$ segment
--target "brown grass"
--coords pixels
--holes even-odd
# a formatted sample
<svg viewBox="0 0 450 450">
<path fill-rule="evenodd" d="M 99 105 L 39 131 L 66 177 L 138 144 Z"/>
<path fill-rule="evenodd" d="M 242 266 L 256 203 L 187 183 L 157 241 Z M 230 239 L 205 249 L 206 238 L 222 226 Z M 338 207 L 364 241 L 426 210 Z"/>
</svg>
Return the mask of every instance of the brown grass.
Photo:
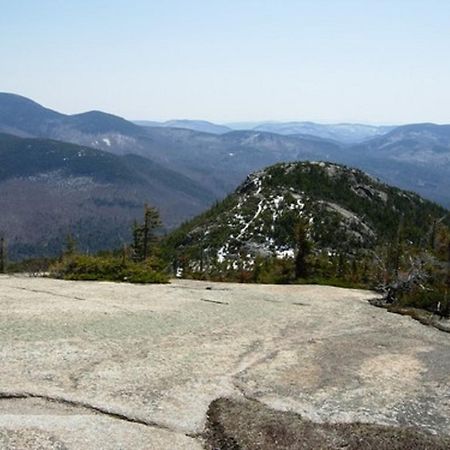
<svg viewBox="0 0 450 450">
<path fill-rule="evenodd" d="M 411 307 L 405 307 L 393 305 L 387 308 L 389 312 L 398 314 L 408 316 L 416 320 L 425 325 L 429 326 L 433 326 L 438 329 L 445 332 L 450 332 L 450 323 L 447 321 L 439 320 L 437 316 L 425 310 Z"/>
<path fill-rule="evenodd" d="M 328 450 L 335 449 L 358 450 L 446 450 L 450 449 L 450 438 L 443 436 L 433 436 L 417 429 L 394 427 L 360 423 L 340 424 L 319 424 L 303 419 L 295 413 L 275 411 L 255 401 L 239 401 L 222 398 L 214 401 L 209 407 L 204 437 L 207 450 Z"/>
</svg>

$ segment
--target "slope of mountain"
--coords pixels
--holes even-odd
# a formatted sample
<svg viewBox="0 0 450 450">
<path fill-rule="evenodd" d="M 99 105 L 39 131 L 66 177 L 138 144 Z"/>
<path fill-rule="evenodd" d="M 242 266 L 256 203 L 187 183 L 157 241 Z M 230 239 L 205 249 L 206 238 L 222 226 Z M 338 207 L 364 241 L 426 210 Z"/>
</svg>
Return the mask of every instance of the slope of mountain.
<svg viewBox="0 0 450 450">
<path fill-rule="evenodd" d="M 62 119 L 64 115 L 52 110 L 46 108 L 31 100 L 24 97 L 13 94 L 4 93 L 0 93 L 0 132 L 4 132 L 22 136 L 35 136 L 44 134 L 48 125 L 54 122 Z"/>
<path fill-rule="evenodd" d="M 214 196 L 189 178 L 137 155 L 118 156 L 94 149 L 50 140 L 23 138 L 0 134 L 0 231 L 8 241 L 9 256 L 13 259 L 54 254 L 61 250 L 65 237 L 69 232 L 74 234 L 82 249 L 94 251 L 99 249 L 116 247 L 130 238 L 130 228 L 133 220 L 141 217 L 144 203 L 149 203 L 159 208 L 166 227 L 173 228 L 188 217 L 199 213 L 214 201 Z"/>
<path fill-rule="evenodd" d="M 428 123 L 423 124 L 413 124 L 399 127 L 385 135 L 377 138 L 365 143 L 365 147 L 368 151 L 368 156 L 387 157 L 402 162 L 408 162 L 429 163 L 437 165 L 446 164 L 450 163 L 450 125 L 439 125 Z M 357 152 L 361 147 L 356 147 Z"/>
<path fill-rule="evenodd" d="M 306 134 L 343 143 L 350 144 L 357 143 L 385 134 L 394 129 L 394 127 L 344 123 L 338 124 L 321 124 L 310 122 L 288 122 L 284 123 L 268 122 L 256 126 L 252 129 L 259 131 L 264 131 L 286 135 Z"/>
<path fill-rule="evenodd" d="M 200 120 L 171 120 L 165 122 L 143 121 L 134 121 L 134 123 L 141 126 L 152 127 L 163 127 L 188 129 L 201 132 L 215 134 L 223 134 L 232 131 L 232 129 L 226 126 L 213 123 L 208 121 Z"/>
<path fill-rule="evenodd" d="M 117 116 L 97 111 L 92 111 L 84 113 L 72 115 L 67 115 L 48 109 L 29 99 L 18 95 L 6 93 L 0 93 L 0 131 L 5 132 L 7 131 L 11 134 L 27 134 L 34 137 L 42 137 L 46 138 L 55 137 L 59 134 L 64 134 L 59 130 L 69 129 L 83 133 L 100 133 L 113 132 L 131 135 L 138 135 L 142 133 L 142 128 Z"/>
<path fill-rule="evenodd" d="M 422 124 L 414 124 L 396 128 L 387 134 L 351 148 L 346 152 L 345 161 L 362 168 L 387 181 L 403 188 L 415 191 L 450 208 L 450 125 Z"/>
<path fill-rule="evenodd" d="M 372 249 L 378 244 L 394 240 L 401 219 L 406 238 L 415 243 L 425 239 L 433 220 L 449 215 L 449 211 L 414 194 L 384 184 L 359 170 L 335 164 L 306 162 L 278 164 L 254 173 L 231 195 L 222 202 L 177 230 L 168 239 L 168 244 L 179 256 L 196 264 L 202 258 L 202 264 L 227 262 L 232 264 L 243 256 L 251 260 L 258 255 L 288 257 L 294 256 L 294 227 L 301 217 L 309 225 L 309 233 L 316 248 L 329 254 L 354 252 L 363 249 Z"/>
<path fill-rule="evenodd" d="M 137 144 L 137 138 L 145 133 L 144 129 L 126 120 L 116 116 L 98 111 L 94 111 L 72 115 L 65 115 L 46 108 L 24 97 L 6 93 L 0 93 L 0 132 L 11 134 L 23 137 L 34 137 L 59 140 L 103 149 L 119 154 L 130 153 Z"/>
</svg>

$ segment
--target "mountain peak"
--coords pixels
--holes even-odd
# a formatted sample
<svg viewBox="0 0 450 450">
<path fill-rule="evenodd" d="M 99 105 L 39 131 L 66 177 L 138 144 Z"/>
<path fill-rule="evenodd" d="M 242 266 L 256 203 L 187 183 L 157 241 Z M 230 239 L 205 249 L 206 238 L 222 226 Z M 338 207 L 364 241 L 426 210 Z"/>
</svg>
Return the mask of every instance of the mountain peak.
<svg viewBox="0 0 450 450">
<path fill-rule="evenodd" d="M 243 184 L 220 204 L 185 226 L 172 240 L 173 245 L 181 255 L 195 262 L 199 254 L 211 264 L 227 264 L 231 267 L 244 257 L 250 265 L 258 255 L 282 258 L 294 256 L 294 227 L 299 220 L 308 223 L 310 236 L 317 251 L 327 254 L 348 253 L 373 250 L 375 246 L 394 238 L 401 220 L 409 231 L 409 239 L 413 242 L 421 241 L 431 218 L 445 216 L 446 210 L 412 193 L 391 187 L 357 169 L 337 164 L 320 162 L 279 163 L 249 175 Z"/>
<path fill-rule="evenodd" d="M 19 95 L 8 93 L 0 93 L 0 131 L 20 135 L 18 136 L 39 135 L 43 123 L 47 123 L 64 117 L 64 115 L 50 109 L 48 109 L 30 99 Z"/>
<path fill-rule="evenodd" d="M 113 132 L 117 133 L 130 134 L 142 133 L 142 128 L 123 118 L 115 115 L 96 110 L 95 110 L 73 115 L 68 117 L 67 122 L 70 126 L 75 127 L 80 131 L 87 133 L 96 133 L 94 134 Z"/>
</svg>

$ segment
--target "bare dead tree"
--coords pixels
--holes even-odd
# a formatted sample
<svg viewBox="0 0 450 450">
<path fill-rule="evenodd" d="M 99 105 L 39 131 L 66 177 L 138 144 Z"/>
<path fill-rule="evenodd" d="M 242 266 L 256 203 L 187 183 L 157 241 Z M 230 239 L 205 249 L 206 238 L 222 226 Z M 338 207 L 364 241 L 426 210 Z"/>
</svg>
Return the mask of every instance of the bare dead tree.
<svg viewBox="0 0 450 450">
<path fill-rule="evenodd" d="M 424 260 L 418 257 L 414 258 L 410 257 L 409 259 L 410 267 L 406 275 L 401 276 L 399 275 L 391 281 L 383 284 L 378 288 L 383 294 L 385 302 L 391 304 L 396 303 L 401 295 L 409 292 L 418 287 L 425 290 L 426 289 L 425 284 L 429 276 L 424 267 Z"/>
<path fill-rule="evenodd" d="M 2 236 L 0 236 L 0 273 L 5 273 L 6 267 L 6 255 L 5 238 Z"/>
</svg>

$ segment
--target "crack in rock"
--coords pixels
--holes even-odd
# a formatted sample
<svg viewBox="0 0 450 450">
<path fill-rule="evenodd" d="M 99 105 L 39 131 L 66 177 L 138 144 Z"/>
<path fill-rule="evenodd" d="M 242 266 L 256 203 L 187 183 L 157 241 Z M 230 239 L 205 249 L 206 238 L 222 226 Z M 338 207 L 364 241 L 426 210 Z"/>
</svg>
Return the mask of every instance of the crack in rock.
<svg viewBox="0 0 450 450">
<path fill-rule="evenodd" d="M 202 298 L 201 297 L 200 301 L 211 303 L 223 305 L 229 305 L 229 303 L 227 302 L 220 301 L 208 299 Z"/>
<path fill-rule="evenodd" d="M 184 435 L 193 438 L 199 438 L 200 434 L 186 433 L 163 424 L 128 415 L 117 411 L 113 411 L 103 406 L 95 405 L 82 401 L 66 398 L 59 396 L 52 396 L 29 392 L 0 392 L 0 400 L 16 400 L 37 399 L 68 406 L 82 408 L 92 412 L 108 416 L 112 418 L 128 422 L 158 429 Z"/>
<path fill-rule="evenodd" d="M 16 286 L 8 286 L 9 288 L 14 289 L 21 290 L 27 292 L 35 293 L 40 294 L 44 294 L 59 298 L 63 298 L 71 300 L 84 301 L 88 300 L 88 299 L 80 297 L 61 294 L 55 293 L 51 291 L 42 290 L 25 288 Z M 134 313 L 130 310 L 121 306 L 115 305 L 110 302 L 106 302 L 96 299 L 89 299 L 90 303 L 95 303 L 122 311 L 128 314 L 132 314 Z M 151 309 L 149 312 L 153 312 Z"/>
<path fill-rule="evenodd" d="M 36 289 L 32 289 L 15 286 L 8 286 L 9 288 L 14 289 L 20 290 L 28 292 L 45 294 L 50 295 L 56 297 L 69 299 L 74 300 L 84 301 L 87 299 L 79 297 L 55 293 L 51 291 L 40 290 Z"/>
</svg>

